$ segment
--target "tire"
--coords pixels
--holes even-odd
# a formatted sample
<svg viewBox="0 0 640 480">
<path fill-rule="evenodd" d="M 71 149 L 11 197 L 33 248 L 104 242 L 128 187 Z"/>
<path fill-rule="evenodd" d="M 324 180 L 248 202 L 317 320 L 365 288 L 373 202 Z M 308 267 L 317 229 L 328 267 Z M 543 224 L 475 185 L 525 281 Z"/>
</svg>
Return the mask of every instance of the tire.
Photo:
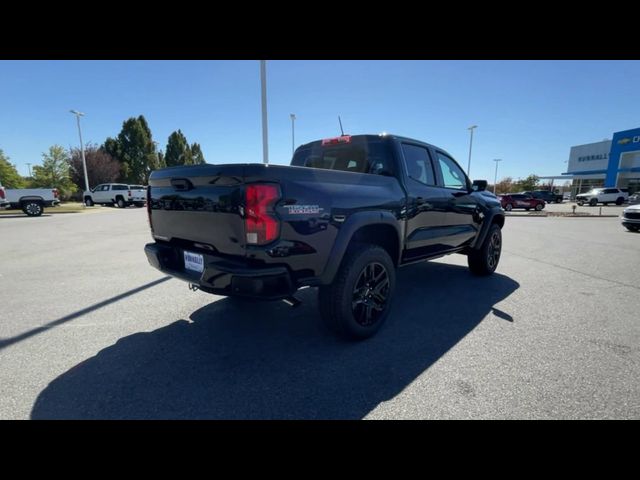
<svg viewBox="0 0 640 480">
<path fill-rule="evenodd" d="M 93 206 L 94 204 L 94 203 L 91 197 L 85 197 L 85 205 L 89 207 Z"/>
<path fill-rule="evenodd" d="M 118 197 L 116 201 L 117 206 L 120 208 L 126 208 L 126 203 L 122 197 Z"/>
<path fill-rule="evenodd" d="M 632 232 L 636 232 L 640 231 L 640 225 L 624 224 L 626 225 L 624 225 L 627 230 Z"/>
<path fill-rule="evenodd" d="M 584 202 L 580 201 L 578 202 L 577 203 L 578 206 L 583 206 L 584 204 Z"/>
<path fill-rule="evenodd" d="M 618 197 L 615 202 L 618 206 L 623 204 L 624 202 L 624 198 L 622 197 Z"/>
<path fill-rule="evenodd" d="M 361 340 L 373 336 L 381 327 L 389 315 L 393 293 L 395 288 L 395 266 L 387 251 L 377 245 L 356 243 L 350 246 L 345 256 L 333 282 L 329 285 L 319 287 L 318 297 L 320 313 L 324 324 L 329 330 L 343 338 L 351 340 Z"/>
<path fill-rule="evenodd" d="M 538 204 L 535 206 L 535 210 L 537 211 L 541 211 L 544 207 L 544 205 L 542 204 Z"/>
<path fill-rule="evenodd" d="M 472 274 L 480 276 L 486 276 L 492 274 L 496 269 L 500 259 L 502 243 L 501 228 L 496 224 L 492 224 L 487 234 L 483 243 L 479 249 L 472 249 L 468 254 L 468 265 Z"/>
<path fill-rule="evenodd" d="M 36 217 L 42 215 L 43 211 L 43 206 L 41 202 L 37 201 L 27 201 L 22 204 L 22 211 L 27 215 L 32 217 Z"/>
<path fill-rule="evenodd" d="M 604 207 L 605 206 L 608 206 L 609 204 L 609 202 L 603 202 Z"/>
<path fill-rule="evenodd" d="M 530 208 L 525 208 L 526 211 L 530 211 Z"/>
<path fill-rule="evenodd" d="M 513 209 L 513 205 L 511 204 L 507 204 L 504 209 L 507 211 L 511 211 Z"/>
<path fill-rule="evenodd" d="M 589 201 L 589 205 L 592 206 L 596 206 L 598 202 L 597 198 L 593 198 Z"/>
<path fill-rule="evenodd" d="M 141 208 L 144 207 L 144 203 L 135 203 L 135 207 L 137 208 Z"/>
</svg>

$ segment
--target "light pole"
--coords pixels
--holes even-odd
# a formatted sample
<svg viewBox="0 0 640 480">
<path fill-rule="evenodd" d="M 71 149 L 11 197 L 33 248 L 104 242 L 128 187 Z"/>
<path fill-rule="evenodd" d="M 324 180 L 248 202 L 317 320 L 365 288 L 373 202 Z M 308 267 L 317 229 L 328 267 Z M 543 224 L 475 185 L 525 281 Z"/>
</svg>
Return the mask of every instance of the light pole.
<svg viewBox="0 0 640 480">
<path fill-rule="evenodd" d="M 294 127 L 294 123 L 296 119 L 296 115 L 292 113 L 291 112 L 290 116 L 292 124 L 292 157 L 295 150 L 295 144 L 294 137 L 295 139 Z"/>
<path fill-rule="evenodd" d="M 32 177 L 31 170 L 31 163 L 26 163 L 26 164 L 28 167 L 29 173 L 29 177 Z"/>
<path fill-rule="evenodd" d="M 263 163 L 268 165 L 268 137 L 267 114 L 267 102 L 266 79 L 266 60 L 260 60 L 261 86 L 261 94 L 262 116 L 262 126 L 263 148 Z"/>
<path fill-rule="evenodd" d="M 89 190 L 89 184 L 85 157 L 84 146 L 82 139 L 80 123 L 80 117 L 85 115 L 84 113 L 74 110 L 70 110 L 70 113 L 76 115 L 79 135 L 81 150 L 81 154 L 82 158 L 84 175 L 85 185 L 85 192 Z"/>
<path fill-rule="evenodd" d="M 470 132 L 470 139 L 469 154 L 468 163 L 467 176 L 471 177 L 470 176 L 470 172 L 471 156 L 472 151 L 473 133 L 475 128 L 477 128 L 477 125 L 473 125 L 467 128 Z"/>
<path fill-rule="evenodd" d="M 498 166 L 498 162 L 502 161 L 502 159 L 495 159 L 492 161 L 496 162 L 495 174 L 494 181 L 494 196 L 496 193 L 497 176 Z"/>
</svg>

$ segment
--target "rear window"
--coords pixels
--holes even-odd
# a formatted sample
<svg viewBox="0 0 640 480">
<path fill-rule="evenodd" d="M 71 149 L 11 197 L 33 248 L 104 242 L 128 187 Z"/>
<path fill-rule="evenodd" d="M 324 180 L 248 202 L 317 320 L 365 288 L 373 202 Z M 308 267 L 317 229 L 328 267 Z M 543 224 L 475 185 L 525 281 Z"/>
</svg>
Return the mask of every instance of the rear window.
<svg viewBox="0 0 640 480">
<path fill-rule="evenodd" d="M 393 175 L 393 164 L 390 150 L 388 144 L 379 140 L 353 139 L 351 143 L 345 144 L 336 144 L 322 146 L 320 142 L 315 143 L 308 147 L 301 148 L 296 151 L 291 164 L 297 166 L 362 173 L 381 174 Z"/>
</svg>

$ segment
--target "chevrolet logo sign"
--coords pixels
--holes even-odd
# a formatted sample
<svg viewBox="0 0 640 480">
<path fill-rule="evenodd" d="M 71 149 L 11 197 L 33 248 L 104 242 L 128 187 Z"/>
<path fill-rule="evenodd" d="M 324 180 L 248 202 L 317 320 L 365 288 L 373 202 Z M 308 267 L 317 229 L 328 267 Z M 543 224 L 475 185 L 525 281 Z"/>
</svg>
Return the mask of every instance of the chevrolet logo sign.
<svg viewBox="0 0 640 480">
<path fill-rule="evenodd" d="M 619 139 L 617 143 L 621 145 L 624 145 L 630 143 L 632 141 L 631 138 L 627 137 L 625 138 Z"/>
</svg>

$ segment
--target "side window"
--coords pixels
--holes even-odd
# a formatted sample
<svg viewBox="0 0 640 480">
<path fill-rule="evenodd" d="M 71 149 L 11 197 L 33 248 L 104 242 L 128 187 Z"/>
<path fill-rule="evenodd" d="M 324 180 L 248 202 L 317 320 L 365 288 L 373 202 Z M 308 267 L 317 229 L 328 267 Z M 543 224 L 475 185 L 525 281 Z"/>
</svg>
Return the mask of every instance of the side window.
<svg viewBox="0 0 640 480">
<path fill-rule="evenodd" d="M 109 185 L 104 185 L 102 190 L 104 191 L 108 191 L 109 189 Z"/>
<path fill-rule="evenodd" d="M 464 173 L 458 165 L 449 157 L 437 151 L 438 161 L 442 174 L 445 188 L 467 190 L 467 185 L 466 178 Z"/>
<path fill-rule="evenodd" d="M 408 174 L 409 177 L 422 183 L 428 185 L 436 185 L 435 177 L 428 150 L 426 148 L 414 145 L 402 143 L 402 147 Z"/>
</svg>

